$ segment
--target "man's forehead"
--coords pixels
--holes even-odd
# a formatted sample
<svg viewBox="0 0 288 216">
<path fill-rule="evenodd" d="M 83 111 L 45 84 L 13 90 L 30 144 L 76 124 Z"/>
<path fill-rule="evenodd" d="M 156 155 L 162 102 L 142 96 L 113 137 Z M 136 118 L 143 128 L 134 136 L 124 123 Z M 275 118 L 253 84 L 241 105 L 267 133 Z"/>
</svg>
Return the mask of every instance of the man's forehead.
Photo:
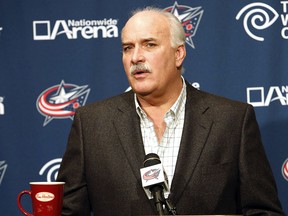
<svg viewBox="0 0 288 216">
<path fill-rule="evenodd" d="M 157 38 L 165 36 L 166 37 L 169 33 L 169 29 L 167 25 L 167 20 L 163 19 L 159 19 L 155 21 L 154 17 L 144 16 L 141 13 L 138 17 L 136 13 L 135 17 L 130 18 L 124 27 L 122 31 L 122 39 L 127 38 L 135 38 L 137 37 L 138 39 L 153 38 L 157 39 Z M 157 13 L 156 15 L 153 16 L 157 16 Z"/>
</svg>

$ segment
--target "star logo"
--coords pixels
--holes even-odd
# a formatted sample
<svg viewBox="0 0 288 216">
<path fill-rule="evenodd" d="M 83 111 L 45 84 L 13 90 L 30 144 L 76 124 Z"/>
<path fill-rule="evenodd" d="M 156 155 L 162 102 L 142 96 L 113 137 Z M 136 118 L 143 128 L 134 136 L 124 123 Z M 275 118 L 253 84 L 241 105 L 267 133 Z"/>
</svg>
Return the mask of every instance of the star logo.
<svg viewBox="0 0 288 216">
<path fill-rule="evenodd" d="M 174 5 L 170 7 L 165 8 L 164 10 L 169 12 L 176 16 L 182 24 L 185 32 L 186 39 L 186 43 L 194 49 L 196 48 L 192 39 L 195 36 L 204 11 L 201 7 L 196 7 L 194 8 L 183 5 L 178 5 L 177 1 L 175 1 Z"/>
<path fill-rule="evenodd" d="M 45 120 L 43 126 L 45 126 L 52 120 L 56 118 L 59 119 L 69 118 L 72 120 L 75 114 L 75 110 L 79 107 L 85 105 L 87 98 L 90 92 L 90 90 L 87 85 L 82 86 L 78 86 L 73 84 L 66 84 L 63 79 L 60 84 L 49 88 L 42 92 L 38 98 L 36 104 L 38 110 L 44 117 L 45 115 Z"/>
<path fill-rule="evenodd" d="M 56 96 L 50 98 L 51 102 L 54 101 L 55 104 L 65 103 L 65 102 L 69 101 L 70 98 L 74 95 L 75 95 L 76 91 L 74 91 L 66 93 L 65 89 L 63 85 L 63 83 L 61 83 L 61 88 L 59 88 L 57 94 L 56 92 Z"/>
</svg>

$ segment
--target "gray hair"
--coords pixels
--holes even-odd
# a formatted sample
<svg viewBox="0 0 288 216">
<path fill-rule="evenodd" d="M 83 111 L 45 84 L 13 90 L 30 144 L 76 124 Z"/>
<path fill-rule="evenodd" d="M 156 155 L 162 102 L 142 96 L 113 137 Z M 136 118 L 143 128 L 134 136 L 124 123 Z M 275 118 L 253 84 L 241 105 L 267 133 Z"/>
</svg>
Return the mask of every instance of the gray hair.
<svg viewBox="0 0 288 216">
<path fill-rule="evenodd" d="M 149 6 L 144 8 L 133 10 L 132 12 L 132 16 L 138 13 L 143 12 L 149 11 L 150 12 L 154 12 L 163 16 L 166 17 L 169 24 L 170 36 L 170 42 L 172 47 L 175 48 L 181 45 L 185 45 L 185 39 L 186 39 L 184 30 L 182 25 L 178 18 L 171 13 L 164 10 L 156 7 Z"/>
</svg>

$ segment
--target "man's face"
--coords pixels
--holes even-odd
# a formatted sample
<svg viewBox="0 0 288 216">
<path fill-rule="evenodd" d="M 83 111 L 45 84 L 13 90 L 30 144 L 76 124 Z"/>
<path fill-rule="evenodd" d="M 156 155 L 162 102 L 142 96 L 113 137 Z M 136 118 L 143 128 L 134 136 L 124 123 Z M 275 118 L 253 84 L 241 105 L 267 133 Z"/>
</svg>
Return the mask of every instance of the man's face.
<svg viewBox="0 0 288 216">
<path fill-rule="evenodd" d="M 152 94 L 158 97 L 172 90 L 174 82 L 182 76 L 177 68 L 182 64 L 183 58 L 180 62 L 178 59 L 178 48 L 171 48 L 170 35 L 168 22 L 164 16 L 151 12 L 140 12 L 132 17 L 126 24 L 122 32 L 122 40 L 123 54 L 122 59 L 125 71 L 132 89 L 138 94 L 144 96 Z"/>
</svg>

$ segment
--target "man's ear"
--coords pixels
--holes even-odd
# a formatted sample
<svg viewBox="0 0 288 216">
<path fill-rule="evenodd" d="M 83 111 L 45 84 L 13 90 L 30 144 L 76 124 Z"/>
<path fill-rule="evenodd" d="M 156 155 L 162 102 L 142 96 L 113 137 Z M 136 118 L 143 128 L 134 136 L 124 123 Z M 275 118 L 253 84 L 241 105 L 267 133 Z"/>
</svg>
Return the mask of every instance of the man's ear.
<svg viewBox="0 0 288 216">
<path fill-rule="evenodd" d="M 186 50 L 185 45 L 181 45 L 179 46 L 178 46 L 176 51 L 175 53 L 176 67 L 179 68 L 181 67 L 184 60 L 186 56 Z"/>
</svg>

